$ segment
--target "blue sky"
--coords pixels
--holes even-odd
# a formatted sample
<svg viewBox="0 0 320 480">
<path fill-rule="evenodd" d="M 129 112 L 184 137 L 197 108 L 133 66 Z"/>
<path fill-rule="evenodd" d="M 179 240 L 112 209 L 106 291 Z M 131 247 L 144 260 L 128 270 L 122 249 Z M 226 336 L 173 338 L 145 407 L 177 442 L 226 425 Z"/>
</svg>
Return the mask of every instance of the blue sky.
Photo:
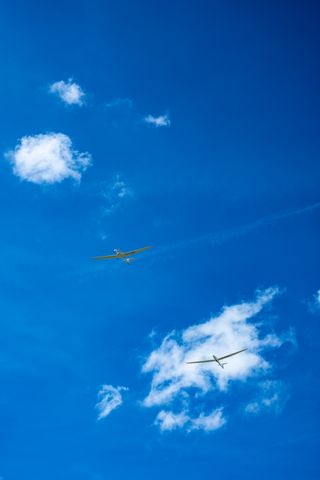
<svg viewBox="0 0 320 480">
<path fill-rule="evenodd" d="M 2 6 L 0 22 L 1 74 L 1 172 L 0 179 L 1 231 L 0 440 L 0 476 L 2 480 L 39 479 L 97 480 L 198 478 L 212 476 L 222 479 L 319 478 L 319 336 L 320 332 L 319 223 L 320 216 L 319 119 L 319 8 L 315 2 L 104 1 L 18 2 Z M 154 248 L 128 266 L 120 262 L 95 263 L 89 257 L 153 244 Z M 230 349 L 249 348 L 229 361 L 225 369 L 186 366 L 184 361 L 228 353 Z"/>
</svg>

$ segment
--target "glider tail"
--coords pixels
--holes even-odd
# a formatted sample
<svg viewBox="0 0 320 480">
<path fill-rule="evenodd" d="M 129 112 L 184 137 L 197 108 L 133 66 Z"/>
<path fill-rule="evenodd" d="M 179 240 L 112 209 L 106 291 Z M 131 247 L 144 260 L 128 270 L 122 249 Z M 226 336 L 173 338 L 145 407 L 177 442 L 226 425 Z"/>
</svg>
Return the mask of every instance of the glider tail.
<svg viewBox="0 0 320 480">
<path fill-rule="evenodd" d="M 213 356 L 214 361 L 216 361 L 219 366 L 223 369 L 224 367 L 224 365 L 228 364 L 225 362 L 226 363 L 222 363 L 218 360 L 220 359 L 214 355 Z"/>
</svg>

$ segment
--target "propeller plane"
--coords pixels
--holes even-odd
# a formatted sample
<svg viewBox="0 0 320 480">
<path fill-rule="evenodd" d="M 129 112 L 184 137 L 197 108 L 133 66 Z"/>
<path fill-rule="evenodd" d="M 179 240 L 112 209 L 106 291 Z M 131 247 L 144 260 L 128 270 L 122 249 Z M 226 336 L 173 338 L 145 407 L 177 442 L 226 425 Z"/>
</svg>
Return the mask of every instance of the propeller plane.
<svg viewBox="0 0 320 480">
<path fill-rule="evenodd" d="M 118 259 L 122 259 L 126 264 L 131 264 L 134 260 L 135 259 L 131 256 L 141 252 L 142 252 L 151 248 L 153 248 L 151 246 L 147 246 L 145 247 L 126 252 L 122 252 L 122 251 L 118 249 L 114 249 L 114 253 L 112 255 L 98 256 L 92 258 L 95 260 Z"/>
</svg>

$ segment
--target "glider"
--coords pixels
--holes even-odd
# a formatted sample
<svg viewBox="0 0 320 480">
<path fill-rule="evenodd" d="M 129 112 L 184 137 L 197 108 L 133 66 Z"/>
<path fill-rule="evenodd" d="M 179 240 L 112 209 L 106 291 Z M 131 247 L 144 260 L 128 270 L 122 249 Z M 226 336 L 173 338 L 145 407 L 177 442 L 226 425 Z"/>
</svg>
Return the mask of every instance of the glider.
<svg viewBox="0 0 320 480">
<path fill-rule="evenodd" d="M 222 368 L 224 368 L 224 365 L 227 363 L 220 363 L 220 361 L 232 356 L 236 355 L 248 349 L 246 348 L 241 350 L 224 356 L 219 358 L 214 355 L 213 354 L 213 359 L 196 361 L 186 362 L 188 364 L 198 364 L 203 363 L 216 362 Z"/>
<path fill-rule="evenodd" d="M 118 249 L 114 249 L 114 254 L 110 255 L 93 257 L 94 260 L 116 259 L 123 259 L 125 263 L 130 264 L 134 259 L 129 257 L 131 257 L 131 256 L 149 249 L 153 247 L 149 246 L 137 249 L 127 252 L 123 252 Z"/>
</svg>

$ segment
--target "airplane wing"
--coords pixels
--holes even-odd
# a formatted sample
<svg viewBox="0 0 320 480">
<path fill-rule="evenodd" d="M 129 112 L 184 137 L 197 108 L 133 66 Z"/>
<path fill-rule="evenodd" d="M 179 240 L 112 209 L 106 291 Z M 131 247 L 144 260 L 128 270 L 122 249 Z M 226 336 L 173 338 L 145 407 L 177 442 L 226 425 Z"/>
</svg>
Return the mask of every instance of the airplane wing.
<svg viewBox="0 0 320 480">
<path fill-rule="evenodd" d="M 248 349 L 246 348 L 244 349 L 243 349 L 239 351 L 232 353 L 222 357 L 218 358 L 219 362 L 221 360 L 223 360 L 227 358 L 240 353 Z"/>
<path fill-rule="evenodd" d="M 128 252 L 124 252 L 126 256 L 127 255 L 132 255 L 138 253 L 139 253 L 148 249 L 153 248 L 152 246 L 148 246 L 146 247 L 145 247 L 134 250 Z"/>
<path fill-rule="evenodd" d="M 187 364 L 191 364 L 204 363 L 215 362 L 215 360 L 213 359 L 211 360 L 195 361 L 186 362 Z"/>
<path fill-rule="evenodd" d="M 119 258 L 115 255 L 109 255 L 105 256 L 97 256 L 91 258 L 94 260 L 99 260 L 110 259 Z"/>
</svg>

